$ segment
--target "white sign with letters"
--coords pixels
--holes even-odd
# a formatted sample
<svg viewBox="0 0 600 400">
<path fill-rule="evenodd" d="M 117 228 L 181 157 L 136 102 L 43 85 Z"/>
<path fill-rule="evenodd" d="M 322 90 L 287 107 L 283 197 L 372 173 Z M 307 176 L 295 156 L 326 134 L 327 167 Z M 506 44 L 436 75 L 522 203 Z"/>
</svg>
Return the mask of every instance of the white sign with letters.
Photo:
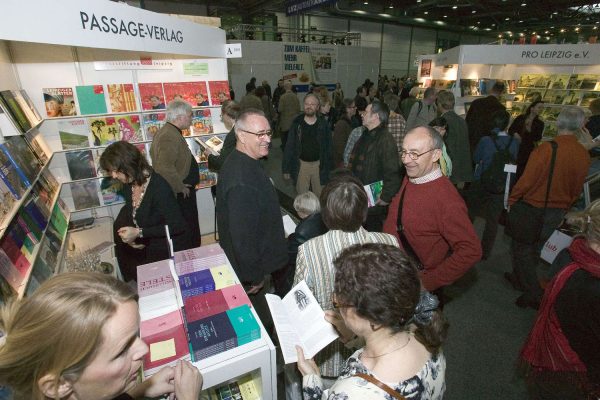
<svg viewBox="0 0 600 400">
<path fill-rule="evenodd" d="M 231 44 L 226 44 L 226 58 L 242 58 L 242 44 L 240 43 L 235 43 Z"/>
</svg>

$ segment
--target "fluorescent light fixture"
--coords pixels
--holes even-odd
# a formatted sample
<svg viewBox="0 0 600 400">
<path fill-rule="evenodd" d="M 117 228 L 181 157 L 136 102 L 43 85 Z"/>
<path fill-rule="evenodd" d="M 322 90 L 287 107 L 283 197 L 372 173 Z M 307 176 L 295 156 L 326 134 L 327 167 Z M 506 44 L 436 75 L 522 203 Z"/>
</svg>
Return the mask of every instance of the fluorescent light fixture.
<svg viewBox="0 0 600 400">
<path fill-rule="evenodd" d="M 365 15 L 363 14 L 367 14 L 367 12 L 363 10 L 354 10 L 354 13 Z"/>
<path fill-rule="evenodd" d="M 415 21 L 419 22 L 423 22 L 427 21 L 423 18 L 422 18 L 416 17 L 418 18 L 414 18 Z"/>
<path fill-rule="evenodd" d="M 435 21 L 434 23 L 438 25 L 446 25 L 446 23 L 442 21 Z"/>
</svg>

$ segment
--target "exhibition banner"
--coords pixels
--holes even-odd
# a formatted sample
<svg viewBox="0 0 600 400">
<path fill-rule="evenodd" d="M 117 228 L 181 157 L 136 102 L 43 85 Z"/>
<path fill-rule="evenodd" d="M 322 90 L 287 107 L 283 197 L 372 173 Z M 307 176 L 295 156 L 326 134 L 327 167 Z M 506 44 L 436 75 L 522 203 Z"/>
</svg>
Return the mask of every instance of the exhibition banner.
<svg viewBox="0 0 600 400">
<path fill-rule="evenodd" d="M 328 84 L 337 82 L 337 48 L 335 45 L 315 44 L 283 44 L 283 74 L 284 79 L 291 80 L 294 85 L 308 85 L 311 83 Z"/>
<path fill-rule="evenodd" d="M 311 9 L 320 7 L 327 4 L 331 4 L 335 2 L 335 0 L 299 0 L 295 1 L 290 1 L 286 6 L 286 15 L 288 16 L 298 14 Z"/>
</svg>

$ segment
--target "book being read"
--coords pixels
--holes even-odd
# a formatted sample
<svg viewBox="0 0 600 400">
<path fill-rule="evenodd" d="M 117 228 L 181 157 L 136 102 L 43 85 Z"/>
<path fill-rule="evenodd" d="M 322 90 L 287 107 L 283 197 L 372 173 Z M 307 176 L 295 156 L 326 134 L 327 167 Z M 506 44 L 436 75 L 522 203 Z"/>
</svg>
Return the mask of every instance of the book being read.
<svg viewBox="0 0 600 400">
<path fill-rule="evenodd" d="M 288 294 L 282 299 L 278 296 L 271 294 L 265 295 L 273 320 L 279 340 L 285 364 L 297 362 L 296 344 L 302 348 L 307 359 L 313 357 L 321 350 L 338 337 L 337 333 L 334 327 L 324 319 L 324 312 L 304 280 L 290 290 Z"/>
<path fill-rule="evenodd" d="M 223 139 L 216 135 L 206 139 L 204 137 L 196 138 L 196 141 L 209 152 L 214 155 L 219 155 L 224 143 Z"/>
</svg>

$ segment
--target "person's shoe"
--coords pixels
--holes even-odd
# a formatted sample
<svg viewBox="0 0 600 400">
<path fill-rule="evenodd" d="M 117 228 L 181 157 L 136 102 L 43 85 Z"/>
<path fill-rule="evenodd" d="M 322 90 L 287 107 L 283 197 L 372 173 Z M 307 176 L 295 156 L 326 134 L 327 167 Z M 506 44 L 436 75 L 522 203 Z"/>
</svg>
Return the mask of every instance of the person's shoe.
<svg viewBox="0 0 600 400">
<path fill-rule="evenodd" d="M 539 309 L 540 305 L 540 301 L 536 299 L 533 299 L 523 294 L 516 299 L 515 303 L 518 307 L 523 308 L 531 308 L 537 310 Z"/>
<path fill-rule="evenodd" d="M 523 292 L 527 290 L 522 286 L 513 273 L 509 272 L 505 272 L 503 276 L 506 281 L 511 284 L 511 285 L 515 290 Z"/>
</svg>

